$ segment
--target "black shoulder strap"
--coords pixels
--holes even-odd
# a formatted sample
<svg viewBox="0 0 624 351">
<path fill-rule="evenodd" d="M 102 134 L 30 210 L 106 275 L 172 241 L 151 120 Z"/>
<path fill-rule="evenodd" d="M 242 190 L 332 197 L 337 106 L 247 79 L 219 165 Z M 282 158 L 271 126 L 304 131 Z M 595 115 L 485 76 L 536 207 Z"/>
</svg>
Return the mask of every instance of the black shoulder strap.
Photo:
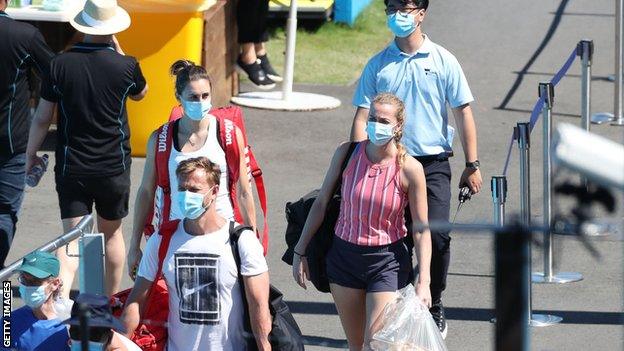
<svg viewBox="0 0 624 351">
<path fill-rule="evenodd" d="M 244 316 L 244 327 L 243 334 L 247 331 L 251 332 L 250 318 L 246 293 L 243 277 L 241 273 L 241 260 L 239 251 L 238 246 L 238 241 L 243 231 L 248 230 L 254 231 L 252 227 L 242 225 L 236 226 L 236 223 L 234 221 L 230 221 L 229 228 L 229 239 L 232 252 L 234 259 L 236 263 L 238 274 L 238 280 L 243 304 Z M 253 340 L 253 334 L 251 337 Z"/>
<path fill-rule="evenodd" d="M 356 147 L 361 143 L 359 142 L 351 142 L 349 146 L 348 150 L 342 163 L 341 168 L 340 174 L 338 180 L 334 189 L 334 193 L 336 194 L 340 192 L 342 181 L 342 176 L 347 167 L 350 160 Z"/>
<path fill-rule="evenodd" d="M 181 118 L 176 120 L 171 123 L 172 129 L 172 146 L 176 151 L 181 152 L 182 149 L 179 144 L 178 135 L 179 129 L 179 125 Z"/>
<path fill-rule="evenodd" d="M 236 226 L 236 223 L 234 221 L 230 221 L 229 228 L 229 235 L 230 243 L 232 251 L 238 270 L 238 274 L 241 281 L 242 286 L 242 276 L 240 272 L 241 262 L 240 256 L 238 248 L 238 241 L 243 231 L 248 230 L 253 232 L 253 228 L 249 226 L 242 225 Z"/>
</svg>

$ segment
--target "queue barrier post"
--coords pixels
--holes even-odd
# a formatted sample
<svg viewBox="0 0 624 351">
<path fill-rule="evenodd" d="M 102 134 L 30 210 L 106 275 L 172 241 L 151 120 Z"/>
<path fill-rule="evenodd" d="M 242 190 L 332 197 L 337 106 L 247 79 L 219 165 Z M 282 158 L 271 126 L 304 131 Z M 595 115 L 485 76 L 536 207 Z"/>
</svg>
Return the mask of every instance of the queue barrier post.
<svg viewBox="0 0 624 351">
<path fill-rule="evenodd" d="M 583 279 L 581 273 L 571 272 L 561 272 L 556 275 L 553 271 L 553 233 L 550 228 L 552 223 L 552 195 L 553 191 L 552 180 L 552 157 L 551 153 L 552 135 L 552 110 L 554 103 L 554 87 L 552 83 L 546 83 L 544 82 L 539 84 L 539 97 L 544 99 L 544 104 L 542 112 L 543 138 L 543 225 L 544 229 L 543 252 L 543 265 L 544 269 L 543 273 L 534 273 L 531 280 L 535 283 L 552 283 L 561 284 L 579 281 Z"/>
<path fill-rule="evenodd" d="M 623 97 L 623 77 L 624 73 L 623 64 L 623 43 L 622 43 L 624 35 L 623 25 L 624 7 L 624 0 L 616 0 L 615 23 L 615 76 L 614 99 L 614 112 L 612 125 L 617 126 L 624 126 L 624 117 L 622 113 Z"/>
<path fill-rule="evenodd" d="M 507 196 L 507 181 L 506 176 L 493 176 L 491 179 L 491 190 L 494 208 L 494 223 L 502 227 L 505 223 L 505 204 Z"/>
<path fill-rule="evenodd" d="M 518 141 L 520 168 L 520 199 L 521 223 L 527 227 L 531 227 L 530 182 L 530 123 L 529 122 L 518 123 L 515 129 L 515 133 Z M 563 321 L 561 317 L 551 315 L 535 314 L 532 313 L 532 275 L 531 275 L 532 261 L 531 246 L 529 242 L 524 248 L 527 259 L 526 274 L 527 283 L 523 285 L 524 289 L 524 293 L 527 297 L 526 312 L 527 325 L 538 327 L 549 326 Z"/>
</svg>

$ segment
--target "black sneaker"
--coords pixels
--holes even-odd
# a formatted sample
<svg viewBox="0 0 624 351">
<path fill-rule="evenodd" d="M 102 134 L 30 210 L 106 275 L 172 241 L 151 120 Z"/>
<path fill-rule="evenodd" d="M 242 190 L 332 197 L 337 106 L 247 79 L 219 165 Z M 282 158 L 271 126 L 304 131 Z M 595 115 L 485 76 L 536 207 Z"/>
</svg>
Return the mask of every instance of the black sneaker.
<svg viewBox="0 0 624 351">
<path fill-rule="evenodd" d="M 239 57 L 236 63 L 236 68 L 241 74 L 245 74 L 249 79 L 258 89 L 265 90 L 269 90 L 275 88 L 275 82 L 267 76 L 265 72 L 262 68 L 259 60 L 251 64 L 246 64 L 241 61 Z"/>
<path fill-rule="evenodd" d="M 260 64 L 262 68 L 270 79 L 276 82 L 282 82 L 283 78 L 276 72 L 270 63 L 270 62 L 267 55 L 266 54 L 262 56 L 258 56 L 259 61 L 260 59 Z"/>
<path fill-rule="evenodd" d="M 448 327 L 445 317 L 444 308 L 440 301 L 432 306 L 429 310 L 432 315 L 434 321 L 439 329 L 443 339 L 445 339 L 447 335 L 447 331 Z"/>
</svg>

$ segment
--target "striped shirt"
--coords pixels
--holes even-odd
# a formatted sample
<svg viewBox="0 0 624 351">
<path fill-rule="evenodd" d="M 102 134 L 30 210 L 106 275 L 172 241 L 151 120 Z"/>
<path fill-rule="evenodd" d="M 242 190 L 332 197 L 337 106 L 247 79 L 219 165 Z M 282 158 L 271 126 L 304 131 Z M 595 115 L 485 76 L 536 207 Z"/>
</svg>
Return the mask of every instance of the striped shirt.
<svg viewBox="0 0 624 351">
<path fill-rule="evenodd" d="M 358 245 L 369 246 L 377 246 L 390 244 L 400 240 L 407 235 L 407 230 L 405 225 L 404 212 L 407 205 L 407 195 L 401 186 L 400 167 L 396 159 L 385 163 L 376 164 L 369 161 L 365 151 L 368 140 L 358 145 L 342 176 L 342 185 L 341 190 L 342 198 L 339 215 L 335 229 L 335 234 L 341 239 Z"/>
</svg>

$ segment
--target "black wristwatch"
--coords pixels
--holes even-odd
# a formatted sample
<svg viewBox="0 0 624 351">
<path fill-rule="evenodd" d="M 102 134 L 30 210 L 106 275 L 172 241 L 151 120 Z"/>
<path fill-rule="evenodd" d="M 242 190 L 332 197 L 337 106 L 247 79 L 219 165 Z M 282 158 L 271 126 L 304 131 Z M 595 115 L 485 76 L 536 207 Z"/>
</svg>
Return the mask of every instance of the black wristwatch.
<svg viewBox="0 0 624 351">
<path fill-rule="evenodd" d="M 466 162 L 464 167 L 476 170 L 478 170 L 480 166 L 480 164 L 479 160 L 475 160 L 474 162 Z"/>
</svg>

